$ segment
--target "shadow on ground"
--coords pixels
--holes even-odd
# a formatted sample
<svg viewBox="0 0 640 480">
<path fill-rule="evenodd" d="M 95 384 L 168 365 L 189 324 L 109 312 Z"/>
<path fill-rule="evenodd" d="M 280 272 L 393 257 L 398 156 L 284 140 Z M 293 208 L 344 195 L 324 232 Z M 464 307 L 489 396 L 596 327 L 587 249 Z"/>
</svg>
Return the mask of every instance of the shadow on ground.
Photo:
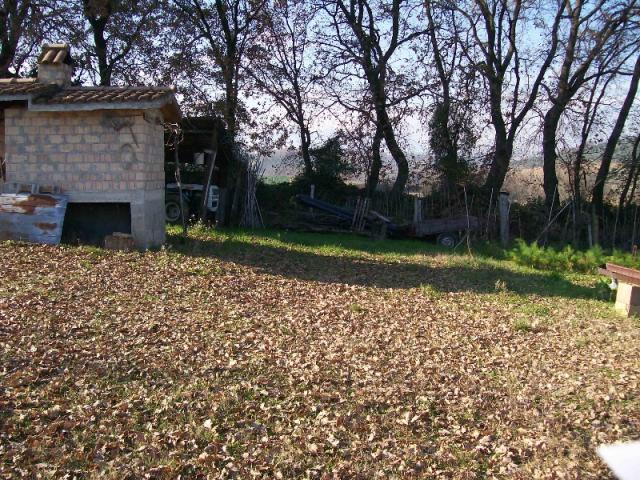
<svg viewBox="0 0 640 480">
<path fill-rule="evenodd" d="M 288 278 L 326 283 L 340 283 L 370 287 L 407 289 L 427 285 L 440 292 L 459 292 L 496 293 L 496 282 L 504 282 L 508 291 L 520 294 L 536 294 L 541 296 L 592 299 L 597 297 L 596 289 L 575 284 L 556 274 L 543 272 L 529 273 L 519 272 L 478 262 L 471 264 L 439 265 L 371 260 L 346 256 L 329 256 L 262 245 L 253 245 L 234 240 L 221 241 L 188 239 L 172 236 L 169 241 L 175 251 L 188 256 L 215 258 L 250 267 L 261 272 Z"/>
</svg>

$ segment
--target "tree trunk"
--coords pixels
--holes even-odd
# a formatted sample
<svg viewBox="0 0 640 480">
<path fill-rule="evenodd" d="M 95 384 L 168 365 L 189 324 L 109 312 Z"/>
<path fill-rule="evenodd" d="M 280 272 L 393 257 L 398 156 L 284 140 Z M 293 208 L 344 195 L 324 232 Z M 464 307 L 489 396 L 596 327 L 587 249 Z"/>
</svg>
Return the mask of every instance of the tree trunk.
<svg viewBox="0 0 640 480">
<path fill-rule="evenodd" d="M 631 162 L 627 176 L 622 190 L 619 197 L 618 210 L 622 209 L 626 203 L 626 199 L 633 181 L 637 176 L 636 172 L 638 168 L 638 163 L 640 160 L 640 154 L 639 150 L 640 144 L 640 134 L 636 136 L 631 156 Z"/>
<path fill-rule="evenodd" d="M 303 121 L 298 124 L 300 132 L 301 148 L 301 154 L 303 161 L 304 170 L 304 174 L 306 178 L 311 179 L 313 174 L 313 165 L 311 160 L 310 149 L 311 141 L 310 134 L 308 129 L 305 125 Z"/>
<path fill-rule="evenodd" d="M 382 164 L 380 149 L 381 147 L 381 142 L 383 137 L 382 130 L 379 124 L 376 124 L 376 132 L 375 132 L 372 144 L 372 160 L 367 180 L 366 188 L 367 196 L 370 197 L 375 193 L 379 180 L 379 176 Z"/>
<path fill-rule="evenodd" d="M 83 0 L 83 13 L 90 26 L 95 46 L 95 53 L 98 60 L 98 71 L 100 78 L 100 86 L 107 86 L 111 85 L 111 78 L 112 68 L 109 64 L 107 42 L 105 36 L 105 30 L 112 13 L 112 6 L 111 2 L 106 2 L 101 5 L 89 0 Z M 101 6 L 105 8 L 98 8 Z"/>
<path fill-rule="evenodd" d="M 384 76 L 381 77 L 372 70 L 365 72 L 367 76 L 367 80 L 374 100 L 377 128 L 381 129 L 382 135 L 389 151 L 398 169 L 397 176 L 391 191 L 392 195 L 398 195 L 404 192 L 409 174 L 408 162 L 406 157 L 396 138 L 393 126 L 387 112 L 386 103 L 385 83 Z M 379 66 L 379 70 L 383 71 L 387 66 Z"/>
<path fill-rule="evenodd" d="M 0 46 L 0 78 L 4 78 L 12 76 L 9 70 L 15 58 L 18 46 L 23 35 L 24 23 L 31 9 L 31 0 L 24 0 L 21 2 L 14 0 L 8 2 L 4 1 L 4 8 L 0 9 L 0 37 L 1 41 Z"/>
<path fill-rule="evenodd" d="M 225 79 L 225 93 L 224 110 L 223 114 L 230 143 L 231 158 L 228 157 L 226 181 L 226 200 L 225 205 L 224 226 L 228 226 L 239 222 L 239 213 L 240 192 L 238 188 L 241 184 L 241 168 L 239 159 L 237 158 L 235 146 L 236 126 L 236 118 L 237 96 L 233 75 L 234 70 L 229 68 L 222 68 Z"/>
<path fill-rule="evenodd" d="M 408 179 L 409 171 L 408 162 L 405 155 L 397 141 L 394 130 L 385 108 L 380 102 L 376 102 L 376 111 L 377 121 L 382 131 L 382 134 L 388 149 L 397 166 L 398 171 L 397 176 L 391 191 L 392 195 L 398 195 L 404 192 Z"/>
<path fill-rule="evenodd" d="M 489 79 L 491 121 L 494 127 L 495 149 L 488 175 L 483 187 L 486 192 L 494 190 L 497 194 L 501 190 L 508 170 L 513 150 L 513 139 L 507 134 L 507 130 L 502 113 L 502 83 L 501 79 L 495 78 Z"/>
<path fill-rule="evenodd" d="M 628 91 L 624 101 L 606 145 L 592 192 L 592 212 L 593 218 L 592 222 L 594 230 L 594 242 L 598 244 L 599 234 L 598 230 L 601 222 L 604 208 L 604 194 L 605 184 L 608 176 L 613 155 L 622 132 L 636 95 L 640 78 L 640 56 L 638 56 L 635 65 L 633 75 L 630 82 Z"/>
<path fill-rule="evenodd" d="M 111 69 L 108 63 L 107 56 L 107 43 L 104 36 L 104 29 L 107 22 L 101 20 L 95 23 L 92 22 L 96 55 L 98 59 L 98 64 L 100 79 L 100 86 L 111 86 Z"/>
<path fill-rule="evenodd" d="M 544 115 L 542 144 L 543 150 L 543 174 L 544 176 L 543 185 L 545 196 L 545 202 L 548 209 L 553 205 L 559 205 L 558 179 L 556 169 L 557 152 L 556 151 L 556 138 L 557 130 L 563 108 L 556 104 Z"/>
<path fill-rule="evenodd" d="M 500 135 L 496 135 L 496 145 L 490 169 L 483 188 L 488 192 L 492 191 L 499 192 L 502 188 L 509 166 L 513 150 L 513 143 Z"/>
</svg>

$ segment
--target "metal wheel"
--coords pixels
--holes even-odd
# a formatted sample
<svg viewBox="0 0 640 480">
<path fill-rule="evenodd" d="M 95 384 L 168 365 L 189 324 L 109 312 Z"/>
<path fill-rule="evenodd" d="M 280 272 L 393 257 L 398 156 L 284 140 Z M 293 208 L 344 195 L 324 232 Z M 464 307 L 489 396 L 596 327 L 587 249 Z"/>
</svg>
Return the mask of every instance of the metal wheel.
<svg viewBox="0 0 640 480">
<path fill-rule="evenodd" d="M 437 238 L 437 244 L 444 247 L 449 248 L 455 248 L 457 241 L 457 235 L 453 233 L 440 233 Z"/>
<path fill-rule="evenodd" d="M 179 199 L 170 198 L 166 200 L 165 205 L 165 220 L 170 223 L 175 223 L 180 221 L 181 217 L 181 212 L 180 203 Z"/>
</svg>

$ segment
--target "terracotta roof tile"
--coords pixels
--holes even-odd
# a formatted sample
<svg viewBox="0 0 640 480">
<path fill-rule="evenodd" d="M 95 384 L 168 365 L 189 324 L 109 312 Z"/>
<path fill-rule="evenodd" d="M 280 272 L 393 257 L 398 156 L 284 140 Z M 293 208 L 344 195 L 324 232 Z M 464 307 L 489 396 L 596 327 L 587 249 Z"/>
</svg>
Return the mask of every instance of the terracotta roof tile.
<svg viewBox="0 0 640 480">
<path fill-rule="evenodd" d="M 67 87 L 57 92 L 50 96 L 45 96 L 35 99 L 33 103 L 42 104 L 80 104 L 103 103 L 130 103 L 149 102 L 157 100 L 173 95 L 173 89 L 165 87 Z"/>
<path fill-rule="evenodd" d="M 0 79 L 0 97 L 4 96 L 25 95 L 39 95 L 51 91 L 52 86 L 40 83 L 39 84 L 35 78 L 12 78 L 6 79 Z"/>
<path fill-rule="evenodd" d="M 0 79 L 0 101 L 14 101 L 18 99 L 30 100 L 30 109 L 42 111 L 52 110 L 97 109 L 143 108 L 159 108 L 166 109 L 170 118 L 180 118 L 180 111 L 174 95 L 174 89 L 167 87 L 61 87 L 55 84 L 46 84 L 40 83 L 35 79 Z"/>
<path fill-rule="evenodd" d="M 64 43 L 59 44 L 43 44 L 41 53 L 38 60 L 38 64 L 53 64 L 57 65 L 65 63 L 70 63 L 71 59 L 69 53 L 69 45 Z"/>
</svg>

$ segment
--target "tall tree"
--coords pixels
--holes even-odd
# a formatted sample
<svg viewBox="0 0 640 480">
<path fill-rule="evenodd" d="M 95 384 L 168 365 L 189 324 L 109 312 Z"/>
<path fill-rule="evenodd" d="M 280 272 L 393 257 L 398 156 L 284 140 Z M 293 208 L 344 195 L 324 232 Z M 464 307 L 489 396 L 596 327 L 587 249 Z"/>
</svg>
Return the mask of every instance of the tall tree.
<svg viewBox="0 0 640 480">
<path fill-rule="evenodd" d="M 413 79 L 415 75 L 400 74 L 400 67 L 393 63 L 400 62 L 403 54 L 426 31 L 415 29 L 417 5 L 408 0 L 391 0 L 387 2 L 376 2 L 369 0 L 322 0 L 320 5 L 326 15 L 331 33 L 327 30 L 321 35 L 323 47 L 329 52 L 333 89 L 356 77 L 363 81 L 375 115 L 375 121 L 381 132 L 387 147 L 397 167 L 397 175 L 392 191 L 397 194 L 404 190 L 409 176 L 409 166 L 407 157 L 397 137 L 397 119 L 393 118 L 393 109 L 415 97 L 420 91 Z"/>
<path fill-rule="evenodd" d="M 535 105 L 541 85 L 555 57 L 559 42 L 559 32 L 567 1 L 563 0 L 551 5 L 552 11 L 541 10 L 540 4 L 521 0 L 474 0 L 470 2 L 460 2 L 457 6 L 459 12 L 467 19 L 474 49 L 473 51 L 465 40 L 459 44 L 485 81 L 488 89 L 490 118 L 494 131 L 494 151 L 484 189 L 498 191 L 502 187 L 513 153 L 516 136 L 525 119 Z M 526 47 L 530 42 L 523 32 L 536 28 L 547 40 L 540 51 L 532 51 Z M 480 58 L 475 59 L 475 50 L 480 52 Z M 551 7 L 548 3 L 542 7 Z"/>
<path fill-rule="evenodd" d="M 262 24 L 266 0 L 174 0 L 174 23 L 176 30 L 182 32 L 187 40 L 183 44 L 186 49 L 202 48 L 209 58 L 204 60 L 212 61 L 217 70 L 215 80 L 221 82 L 223 94 L 220 108 L 230 141 L 235 144 L 238 128 L 238 121 L 240 109 L 240 91 L 243 83 L 246 55 L 249 48 L 262 32 Z M 230 160 L 226 182 L 225 197 L 223 201 L 224 211 L 219 212 L 224 224 L 239 221 L 242 166 L 236 155 Z M 186 50 L 184 58 L 192 58 Z"/>
<path fill-rule="evenodd" d="M 313 172 L 310 150 L 311 146 L 311 132 L 310 121 L 313 114 L 313 96 L 317 81 L 310 68 L 312 59 L 310 33 L 313 11 L 305 0 L 285 0 L 272 2 L 265 10 L 263 33 L 250 51 L 251 61 L 246 69 L 260 90 L 267 94 L 276 104 L 284 110 L 286 118 L 296 126 L 299 135 L 300 149 L 305 175 L 310 178 Z"/>
<path fill-rule="evenodd" d="M 461 53 L 459 46 L 467 32 L 461 30 L 460 14 L 451 5 L 449 1 L 425 0 L 424 6 L 428 28 L 429 48 L 424 61 L 433 64 L 434 76 L 437 80 L 429 91 L 434 97 L 429 124 L 429 145 L 435 166 L 442 175 L 449 189 L 466 176 L 468 165 L 464 156 L 469 154 L 475 142 L 475 136 L 471 127 L 473 120 L 473 104 L 479 92 L 475 87 L 475 76 Z"/>
<path fill-rule="evenodd" d="M 174 0 L 178 13 L 177 22 L 182 22 L 183 27 L 195 29 L 195 35 L 190 35 L 192 44 L 204 42 L 211 59 L 218 68 L 223 89 L 222 113 L 229 135 L 235 140 L 238 128 L 239 93 L 243 79 L 242 74 L 245 64 L 247 49 L 261 33 L 259 27 L 267 0 L 252 1 L 248 0 Z"/>
<path fill-rule="evenodd" d="M 74 0 L 66 4 L 66 11 L 59 12 L 56 31 L 58 35 L 66 35 L 74 48 L 78 74 L 82 78 L 98 85 L 107 86 L 114 84 L 135 84 L 149 82 L 150 78 L 144 78 L 150 67 L 161 54 L 162 50 L 157 41 L 160 23 L 163 13 L 161 0 Z"/>
<path fill-rule="evenodd" d="M 553 86 L 545 88 L 549 96 L 550 106 L 544 115 L 543 126 L 543 151 L 544 189 L 546 201 L 549 206 L 553 204 L 558 205 L 558 181 L 556 171 L 557 149 L 557 132 L 561 117 L 571 100 L 584 84 L 602 75 L 606 75 L 624 55 L 629 43 L 625 38 L 629 36 L 624 28 L 636 6 L 636 0 L 626 2 L 601 0 L 592 1 L 586 0 L 566 0 L 567 12 L 568 32 L 562 42 L 563 54 L 558 74 L 552 77 Z M 596 72 L 591 72 L 591 67 L 596 61 L 602 65 Z"/>
<path fill-rule="evenodd" d="M 627 163 L 627 174 L 620 193 L 618 203 L 618 211 L 628 205 L 633 198 L 639 174 L 640 174 L 640 133 L 637 133 L 634 140 L 632 141 L 633 145 L 632 150 Z"/>
<path fill-rule="evenodd" d="M 46 4 L 35 0 L 0 0 L 0 78 L 18 75 L 25 62 L 34 52 L 43 38 L 43 30 L 41 26 L 46 8 Z"/>
<path fill-rule="evenodd" d="M 612 160 L 614 153 L 635 99 L 640 79 L 640 54 L 636 60 L 635 65 L 627 93 L 605 147 L 592 192 L 592 223 L 594 244 L 598 244 L 600 240 L 599 229 L 604 207 L 604 191 Z"/>
</svg>

